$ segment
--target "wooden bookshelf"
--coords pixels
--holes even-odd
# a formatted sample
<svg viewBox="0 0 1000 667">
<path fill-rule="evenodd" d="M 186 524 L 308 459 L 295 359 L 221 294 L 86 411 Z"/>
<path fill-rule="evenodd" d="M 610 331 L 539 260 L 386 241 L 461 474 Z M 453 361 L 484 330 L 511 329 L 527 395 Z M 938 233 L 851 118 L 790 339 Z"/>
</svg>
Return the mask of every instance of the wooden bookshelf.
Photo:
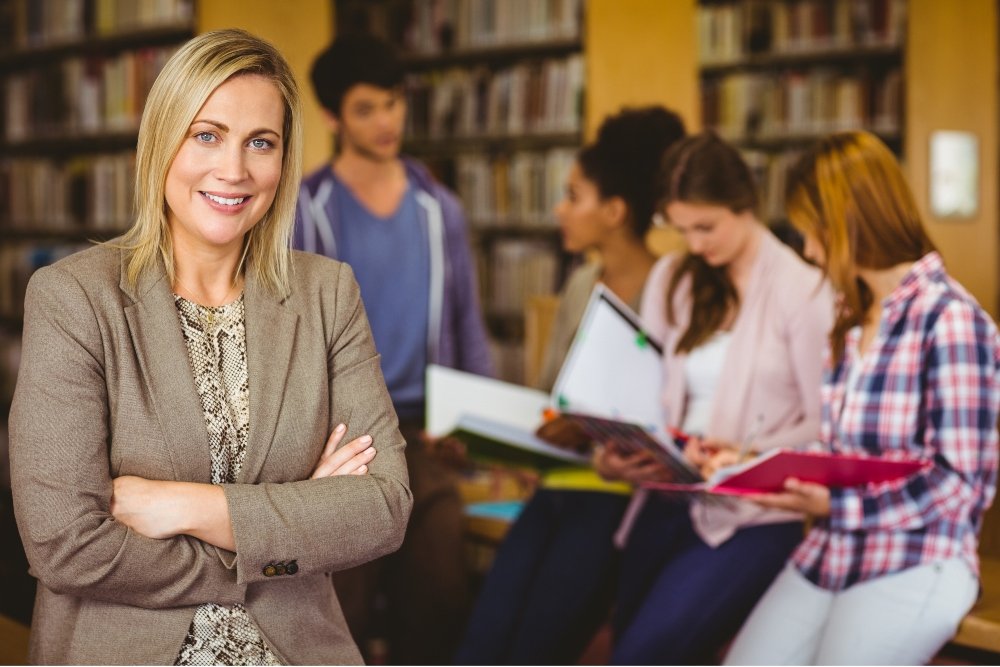
<svg viewBox="0 0 1000 667">
<path fill-rule="evenodd" d="M 177 44 L 191 38 L 194 34 L 193 24 L 189 22 L 182 22 L 123 30 L 116 33 L 73 38 L 55 41 L 41 45 L 22 48 L 4 48 L 0 53 L 0 71 L 36 65 L 73 56 L 100 56 L 135 49 Z"/>
<path fill-rule="evenodd" d="M 803 0 L 794 4 L 778 0 L 700 0 L 697 16 L 703 125 L 714 130 L 742 149 L 760 181 L 762 192 L 761 216 L 777 227 L 785 218 L 783 197 L 788 172 L 801 153 L 823 136 L 840 130 L 865 129 L 881 137 L 899 156 L 903 154 L 905 121 L 903 80 L 907 0 Z M 785 232 L 787 224 L 775 231 Z"/>
<path fill-rule="evenodd" d="M 572 39 L 555 39 L 543 42 L 529 41 L 485 47 L 443 51 L 438 53 L 408 53 L 403 56 L 403 62 L 409 71 L 488 65 L 494 67 L 508 66 L 528 58 L 538 59 L 562 57 L 583 51 L 583 41 L 577 37 Z"/>
</svg>

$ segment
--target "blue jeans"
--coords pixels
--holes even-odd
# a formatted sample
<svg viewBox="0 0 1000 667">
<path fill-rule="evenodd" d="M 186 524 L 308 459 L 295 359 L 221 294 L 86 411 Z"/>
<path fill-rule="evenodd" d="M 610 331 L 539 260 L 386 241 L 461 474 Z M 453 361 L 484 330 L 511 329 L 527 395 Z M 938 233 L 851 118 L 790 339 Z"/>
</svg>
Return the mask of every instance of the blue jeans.
<svg viewBox="0 0 1000 667">
<path fill-rule="evenodd" d="M 607 618 L 614 589 L 619 554 L 611 542 L 628 502 L 627 496 L 599 492 L 540 489 L 529 501 L 498 550 L 492 567 L 483 585 L 455 659 L 456 664 L 570 664 L 576 661 L 599 625 Z"/>
<path fill-rule="evenodd" d="M 718 664 L 718 651 L 736 632 L 755 604 L 781 570 L 792 551 L 804 536 L 800 521 L 748 527 L 738 530 L 729 540 L 715 548 L 708 545 L 694 532 L 687 505 L 652 495 L 643 507 L 629 537 L 623 556 L 614 620 L 615 642 L 612 664 Z"/>
</svg>

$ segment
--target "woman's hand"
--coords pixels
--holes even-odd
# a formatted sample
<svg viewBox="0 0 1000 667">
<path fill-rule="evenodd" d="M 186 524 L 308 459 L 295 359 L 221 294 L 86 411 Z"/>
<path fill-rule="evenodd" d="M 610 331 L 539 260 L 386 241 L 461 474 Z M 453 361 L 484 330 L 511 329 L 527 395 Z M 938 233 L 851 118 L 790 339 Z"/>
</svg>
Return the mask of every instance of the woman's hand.
<svg viewBox="0 0 1000 667">
<path fill-rule="evenodd" d="M 683 452 L 687 460 L 699 470 L 704 479 L 710 479 L 719 469 L 741 463 L 741 456 L 739 447 L 734 443 L 716 439 L 703 439 L 692 435 L 685 444 Z"/>
<path fill-rule="evenodd" d="M 639 451 L 631 453 L 624 453 L 612 443 L 607 445 L 596 448 L 592 460 L 593 466 L 600 476 L 606 480 L 619 481 L 623 480 L 637 485 L 644 482 L 659 481 L 669 481 L 672 477 L 668 468 L 659 462 L 651 453 L 644 451 Z"/>
<path fill-rule="evenodd" d="M 309 479 L 343 475 L 363 475 L 368 473 L 368 465 L 376 455 L 376 451 L 372 446 L 372 439 L 370 435 L 363 435 L 341 447 L 337 448 L 347 431 L 345 424 L 339 424 L 330 435 L 318 462 Z"/>
<path fill-rule="evenodd" d="M 455 437 L 449 436 L 437 438 L 430 436 L 425 432 L 421 432 L 420 436 L 425 450 L 430 456 L 446 466 L 459 470 L 464 470 L 469 468 L 471 464 L 465 443 Z"/>
<path fill-rule="evenodd" d="M 147 537 L 161 539 L 173 537 L 183 532 L 186 521 L 186 505 L 181 484 L 176 482 L 151 480 L 134 476 L 123 476 L 114 479 L 110 508 L 112 516 L 118 521 Z"/>
<path fill-rule="evenodd" d="M 750 500 L 765 507 L 805 513 L 820 518 L 830 516 L 830 492 L 829 488 L 816 483 L 800 481 L 794 478 L 788 478 L 784 484 L 785 491 L 781 493 L 763 494 L 748 496 Z"/>
<path fill-rule="evenodd" d="M 557 447 L 578 452 L 586 452 L 592 443 L 583 430 L 575 423 L 560 416 L 556 416 L 542 424 L 535 433 L 538 437 Z"/>
</svg>

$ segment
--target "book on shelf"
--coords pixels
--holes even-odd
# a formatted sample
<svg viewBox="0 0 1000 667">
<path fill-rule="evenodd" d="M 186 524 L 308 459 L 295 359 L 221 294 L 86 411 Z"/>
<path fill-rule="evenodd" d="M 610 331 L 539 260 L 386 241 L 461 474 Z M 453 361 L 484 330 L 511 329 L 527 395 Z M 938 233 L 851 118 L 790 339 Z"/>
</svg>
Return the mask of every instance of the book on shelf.
<svg viewBox="0 0 1000 667">
<path fill-rule="evenodd" d="M 528 61 L 495 70 L 480 66 L 407 74 L 405 85 L 408 104 L 407 137 L 435 140 L 458 137 L 471 138 L 490 138 L 579 132 L 582 127 L 582 100 L 584 81 L 584 59 L 579 53 L 567 57 Z"/>
<path fill-rule="evenodd" d="M 133 49 L 111 56 L 74 56 L 55 62 L 19 70 L 7 76 L 4 81 L 5 112 L 4 137 L 7 142 L 14 143 L 43 138 L 70 138 L 104 133 L 137 130 L 145 100 L 154 80 L 177 47 L 170 46 Z"/>
<path fill-rule="evenodd" d="M 193 19 L 193 0 L 24 0 L 26 10 L 14 24 L 11 43 L 16 48 L 38 48 L 53 45 L 82 42 L 90 38 L 164 26 L 189 25 Z"/>
<path fill-rule="evenodd" d="M 73 253 L 91 246 L 84 243 L 37 243 L 18 242 L 0 244 L 0 317 L 9 318 L 19 318 L 23 316 L 23 302 L 29 278 L 34 271 Z"/>
<path fill-rule="evenodd" d="M 547 467 L 574 462 L 583 466 L 589 459 L 586 453 L 570 452 L 548 444 L 535 435 L 547 409 L 554 409 L 566 419 L 579 425 L 594 443 L 612 440 L 622 448 L 643 448 L 652 452 L 682 480 L 699 479 L 697 471 L 690 467 L 665 428 L 660 401 L 662 363 L 660 346 L 645 333 L 636 314 L 602 285 L 596 286 L 578 330 L 551 394 L 436 366 L 429 367 L 427 379 L 427 431 L 437 437 L 452 434 L 466 442 L 473 457 Z"/>
<path fill-rule="evenodd" d="M 521 151 L 493 156 L 471 153 L 459 155 L 456 159 L 456 190 L 473 227 L 556 227 L 552 211 L 561 198 L 568 173 L 575 159 L 576 148 L 554 148 L 546 151 Z"/>
<path fill-rule="evenodd" d="M 489 273 L 487 281 L 491 314 L 520 316 L 523 312 L 529 296 L 554 294 L 559 280 L 560 264 L 558 252 L 551 243 L 530 239 L 501 239 L 487 249 Z"/>
<path fill-rule="evenodd" d="M 420 54 L 434 54 L 482 48 L 488 46 L 519 45 L 563 39 L 579 39 L 582 0 L 470 0 L 463 2 L 441 2 L 437 0 L 414 0 L 411 20 L 404 32 L 404 43 L 409 51 Z"/>
<path fill-rule="evenodd" d="M 899 46 L 905 34 L 906 0 L 799 0 L 793 3 L 782 0 L 765 0 L 754 2 L 704 3 L 698 9 L 697 27 L 700 61 L 706 65 L 738 62 L 754 55 L 777 54 L 806 54 L 841 51 L 862 47 Z"/>
<path fill-rule="evenodd" d="M 720 469 L 710 480 L 697 483 L 651 482 L 643 484 L 644 488 L 669 493 L 703 493 L 723 495 L 750 496 L 756 494 L 782 492 L 786 479 L 795 478 L 800 481 L 817 483 L 829 487 L 857 487 L 895 481 L 906 478 L 927 467 L 930 462 L 923 460 L 886 458 L 825 452 L 773 449 L 745 463 Z"/>
<path fill-rule="evenodd" d="M 12 158 L 0 161 L 0 209 L 0 228 L 46 231 L 97 231 L 122 230 L 128 226 L 131 218 L 134 182 L 135 154 L 131 151 L 116 154 L 74 157 L 68 160 L 54 160 L 38 158 Z"/>
</svg>

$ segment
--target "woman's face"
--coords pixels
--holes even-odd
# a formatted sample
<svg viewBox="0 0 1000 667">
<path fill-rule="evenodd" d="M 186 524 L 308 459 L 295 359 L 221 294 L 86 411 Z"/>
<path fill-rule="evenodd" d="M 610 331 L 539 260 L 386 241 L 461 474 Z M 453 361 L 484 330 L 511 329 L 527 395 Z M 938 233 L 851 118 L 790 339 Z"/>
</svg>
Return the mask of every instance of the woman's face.
<svg viewBox="0 0 1000 667">
<path fill-rule="evenodd" d="M 755 219 L 751 210 L 735 213 L 725 206 L 675 201 L 667 205 L 665 211 L 667 219 L 683 236 L 691 253 L 701 257 L 711 266 L 719 267 L 728 265 L 740 255 L 750 241 Z"/>
<path fill-rule="evenodd" d="M 554 209 L 562 235 L 564 249 L 570 253 L 579 253 L 598 246 L 608 233 L 607 211 L 602 200 L 596 183 L 586 178 L 578 164 L 574 163 L 569 173 L 563 197 Z"/>
<path fill-rule="evenodd" d="M 168 222 L 175 250 L 184 251 L 241 252 L 244 235 L 265 215 L 272 203 L 281 177 L 284 110 L 282 97 L 273 82 L 259 75 L 241 75 L 224 82 L 209 97 L 196 115 L 167 173 L 165 187 Z"/>
</svg>

